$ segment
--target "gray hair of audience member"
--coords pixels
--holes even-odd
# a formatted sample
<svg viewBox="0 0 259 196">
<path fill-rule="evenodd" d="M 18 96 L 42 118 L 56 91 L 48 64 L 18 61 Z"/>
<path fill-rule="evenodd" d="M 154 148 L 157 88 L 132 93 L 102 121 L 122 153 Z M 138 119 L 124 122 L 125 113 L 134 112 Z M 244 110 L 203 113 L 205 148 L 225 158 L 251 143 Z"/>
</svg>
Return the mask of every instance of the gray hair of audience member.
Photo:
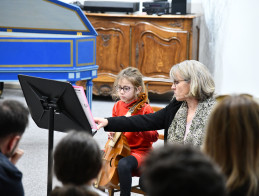
<svg viewBox="0 0 259 196">
<path fill-rule="evenodd" d="M 14 100 L 7 100 L 0 102 L 0 138 L 3 138 L 11 134 L 15 134 L 22 135 L 28 125 L 29 119 L 29 111 L 21 102 Z"/>
<path fill-rule="evenodd" d="M 82 131 L 71 131 L 63 138 L 61 140 L 57 145 L 54 151 L 54 171 L 58 180 L 59 180 L 64 184 L 69 184 L 82 185 L 87 183 L 92 179 L 96 178 L 102 166 L 102 161 L 101 152 L 99 147 L 97 143 L 91 135 L 86 132 Z"/>
<path fill-rule="evenodd" d="M 154 148 L 147 157 L 143 167 L 143 181 L 145 189 L 150 196 L 167 196 L 171 195 L 188 196 L 199 196 L 203 195 L 210 196 L 226 196 L 225 180 L 224 176 L 220 172 L 219 168 L 204 154 L 198 150 L 186 145 L 178 145 L 168 144 L 163 147 Z"/>
<path fill-rule="evenodd" d="M 170 71 L 170 76 L 173 81 L 175 80 L 179 80 L 177 77 L 181 76 L 183 80 L 190 82 L 190 91 L 188 96 L 193 97 L 200 101 L 203 101 L 213 96 L 214 94 L 215 88 L 215 84 L 211 74 L 210 73 L 206 66 L 199 62 L 200 61 L 190 60 L 186 60 L 182 62 L 173 66 Z"/>
</svg>

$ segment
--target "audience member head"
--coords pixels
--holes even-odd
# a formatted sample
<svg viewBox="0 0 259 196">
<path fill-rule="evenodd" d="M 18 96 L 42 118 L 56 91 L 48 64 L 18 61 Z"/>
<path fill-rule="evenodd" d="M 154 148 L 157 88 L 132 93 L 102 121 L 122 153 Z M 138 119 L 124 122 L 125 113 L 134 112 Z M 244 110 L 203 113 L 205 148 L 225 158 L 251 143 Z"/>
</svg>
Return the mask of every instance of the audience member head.
<svg viewBox="0 0 259 196">
<path fill-rule="evenodd" d="M 28 118 L 29 112 L 27 108 L 23 106 L 24 105 L 19 102 L 14 100 L 7 100 L 0 103 L 0 138 L 3 138 L 7 136 L 7 135 L 14 134 L 22 135 L 24 133 L 25 129 L 27 126 L 29 121 Z"/>
<path fill-rule="evenodd" d="M 219 171 L 218 167 L 207 157 L 201 152 L 189 146 L 183 145 L 178 145 L 168 144 L 163 147 L 155 148 L 147 157 L 144 165 L 143 172 L 143 180 L 144 186 L 149 196 L 167 196 L 171 195 L 188 196 L 199 196 L 203 195 L 210 196 L 225 196 L 225 183 L 223 175 Z"/>
<path fill-rule="evenodd" d="M 199 62 L 194 60 L 186 60 L 182 62 L 173 66 L 170 71 L 170 76 L 176 86 L 180 81 L 184 81 L 190 83 L 189 92 L 186 96 L 189 97 L 193 97 L 199 101 L 202 101 L 213 96 L 214 94 L 215 88 L 215 84 L 213 79 L 209 71 L 206 66 Z"/>
<path fill-rule="evenodd" d="M 68 184 L 81 185 L 85 185 L 90 183 L 95 178 L 96 178 L 102 166 L 101 152 L 99 147 L 97 143 L 91 135 L 85 132 L 81 131 L 71 131 L 63 138 L 61 140 L 57 145 L 54 151 L 54 171 L 58 180 L 62 182 L 64 185 Z"/>
<path fill-rule="evenodd" d="M 246 95 L 231 95 L 233 96 L 228 96 L 218 103 L 211 114 L 208 124 L 204 145 L 204 152 L 212 158 L 220 167 L 227 179 L 227 189 L 230 191 L 237 189 L 242 186 L 248 185 L 249 196 L 253 192 L 257 192 L 259 188 L 258 182 L 259 176 L 259 109 L 259 105 L 251 98 Z"/>
<path fill-rule="evenodd" d="M 86 188 L 88 187 L 82 186 L 71 185 L 67 185 L 62 187 L 57 187 L 51 192 L 50 196 L 99 196 L 99 194 L 89 189 Z"/>
<path fill-rule="evenodd" d="M 7 157 L 11 157 L 13 154 L 17 146 L 19 141 L 25 130 L 27 126 L 29 121 L 28 119 L 29 113 L 28 109 L 19 102 L 14 100 L 7 100 L 0 103 L 0 146 L 1 152 L 7 156 Z"/>
</svg>

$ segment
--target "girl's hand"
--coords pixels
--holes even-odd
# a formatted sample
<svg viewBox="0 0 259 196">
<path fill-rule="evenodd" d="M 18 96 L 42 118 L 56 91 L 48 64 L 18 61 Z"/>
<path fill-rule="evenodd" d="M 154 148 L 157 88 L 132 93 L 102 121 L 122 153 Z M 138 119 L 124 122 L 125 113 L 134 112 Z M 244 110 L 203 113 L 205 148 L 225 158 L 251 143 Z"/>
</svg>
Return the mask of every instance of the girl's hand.
<svg viewBox="0 0 259 196">
<path fill-rule="evenodd" d="M 115 132 L 108 132 L 108 139 L 114 140 L 113 139 Z"/>
<path fill-rule="evenodd" d="M 97 130 L 99 130 L 99 129 L 104 127 L 108 125 L 108 120 L 103 118 L 94 118 L 94 120 L 97 125 Z"/>
</svg>

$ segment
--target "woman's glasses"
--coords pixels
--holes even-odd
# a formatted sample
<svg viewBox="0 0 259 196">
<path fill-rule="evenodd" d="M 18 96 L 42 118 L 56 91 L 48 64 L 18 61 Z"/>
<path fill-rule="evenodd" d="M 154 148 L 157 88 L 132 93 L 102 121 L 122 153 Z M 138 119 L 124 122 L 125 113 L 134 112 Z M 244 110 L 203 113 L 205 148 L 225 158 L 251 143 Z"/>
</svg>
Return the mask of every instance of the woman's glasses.
<svg viewBox="0 0 259 196">
<path fill-rule="evenodd" d="M 187 82 L 189 80 L 174 80 L 173 85 L 175 87 L 182 81 L 186 81 Z"/>
</svg>

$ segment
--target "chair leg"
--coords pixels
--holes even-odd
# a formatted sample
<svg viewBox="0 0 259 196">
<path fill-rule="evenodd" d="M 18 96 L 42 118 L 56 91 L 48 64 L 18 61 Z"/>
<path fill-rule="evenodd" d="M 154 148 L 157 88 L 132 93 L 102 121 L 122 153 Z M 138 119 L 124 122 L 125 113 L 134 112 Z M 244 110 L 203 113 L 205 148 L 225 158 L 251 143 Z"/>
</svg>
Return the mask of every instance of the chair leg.
<svg viewBox="0 0 259 196">
<path fill-rule="evenodd" d="M 112 188 L 108 188 L 108 190 L 109 196 L 114 196 L 114 189 Z"/>
<path fill-rule="evenodd" d="M 140 194 L 145 195 L 147 194 L 142 190 L 140 189 L 139 185 L 135 185 L 137 186 L 132 186 L 131 188 L 131 192 Z"/>
</svg>

